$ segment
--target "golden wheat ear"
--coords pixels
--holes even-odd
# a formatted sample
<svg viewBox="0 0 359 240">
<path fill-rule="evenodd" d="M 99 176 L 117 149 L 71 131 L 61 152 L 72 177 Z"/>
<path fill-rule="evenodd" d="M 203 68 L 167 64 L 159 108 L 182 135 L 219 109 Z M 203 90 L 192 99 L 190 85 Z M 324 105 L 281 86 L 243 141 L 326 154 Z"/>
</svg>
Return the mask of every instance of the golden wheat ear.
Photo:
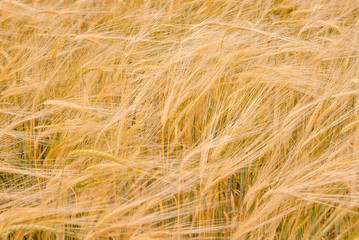
<svg viewBox="0 0 359 240">
<path fill-rule="evenodd" d="M 1 234 L 1 236 L 6 238 L 9 234 L 14 233 L 18 231 L 39 231 L 57 234 L 58 233 L 65 233 L 66 231 L 62 229 L 60 229 L 44 226 L 40 225 L 22 224 L 17 224 L 19 225 L 14 225 L 4 228 Z"/>
<path fill-rule="evenodd" d="M 119 163 L 139 173 L 144 174 L 152 178 L 156 178 L 158 177 L 154 175 L 149 172 L 142 170 L 135 161 L 131 161 L 127 159 L 118 157 L 112 154 L 107 153 L 99 151 L 87 149 L 82 149 L 78 150 L 74 150 L 70 152 L 66 157 L 70 158 L 74 156 L 81 156 L 96 157 L 112 161 L 113 162 Z M 97 167 L 96 166 L 92 166 L 87 168 L 87 170 L 93 169 Z M 141 167 L 144 168 L 144 166 Z"/>
<path fill-rule="evenodd" d="M 105 159 L 116 162 L 121 162 L 122 159 L 120 159 L 115 156 L 111 154 L 99 151 L 86 149 L 82 149 L 80 150 L 74 150 L 70 152 L 69 151 L 68 157 L 77 156 L 82 156 L 97 157 Z M 125 162 L 127 161 L 125 160 L 124 160 Z"/>
</svg>

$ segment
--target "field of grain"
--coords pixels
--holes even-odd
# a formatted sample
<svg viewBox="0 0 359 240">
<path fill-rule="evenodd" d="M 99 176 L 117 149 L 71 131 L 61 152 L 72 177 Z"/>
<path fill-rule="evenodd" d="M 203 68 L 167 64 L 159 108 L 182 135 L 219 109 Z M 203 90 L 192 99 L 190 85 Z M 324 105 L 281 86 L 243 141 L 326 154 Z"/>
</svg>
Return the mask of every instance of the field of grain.
<svg viewBox="0 0 359 240">
<path fill-rule="evenodd" d="M 244 240 L 359 239 L 359 1 L 355 0 L 49 0 L 0 0 L 0 238 L 6 240 L 92 240 L 233 239 Z"/>
</svg>

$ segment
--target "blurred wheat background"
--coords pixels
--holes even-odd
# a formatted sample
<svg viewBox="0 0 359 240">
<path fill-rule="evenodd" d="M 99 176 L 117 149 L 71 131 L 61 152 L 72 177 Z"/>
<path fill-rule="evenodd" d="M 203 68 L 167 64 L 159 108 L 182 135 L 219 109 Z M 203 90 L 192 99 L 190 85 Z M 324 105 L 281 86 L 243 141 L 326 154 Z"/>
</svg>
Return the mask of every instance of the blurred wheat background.
<svg viewBox="0 0 359 240">
<path fill-rule="evenodd" d="M 242 0 L 0 0 L 0 234 L 2 239 L 87 239 L 130 240 L 181 239 L 359 239 L 359 1 L 355 0 Z"/>
</svg>

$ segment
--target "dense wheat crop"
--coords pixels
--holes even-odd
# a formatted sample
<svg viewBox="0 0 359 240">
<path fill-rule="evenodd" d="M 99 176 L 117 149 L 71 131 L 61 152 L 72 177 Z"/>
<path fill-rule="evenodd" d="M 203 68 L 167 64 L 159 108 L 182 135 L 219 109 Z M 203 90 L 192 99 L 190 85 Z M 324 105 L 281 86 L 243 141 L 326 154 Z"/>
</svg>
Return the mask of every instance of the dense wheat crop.
<svg viewBox="0 0 359 240">
<path fill-rule="evenodd" d="M 359 235 L 359 0 L 304 0 L 298 1 L 260 0 L 0 0 L 0 239 L 117 239 L 147 240 L 163 239 L 356 239 Z"/>
</svg>

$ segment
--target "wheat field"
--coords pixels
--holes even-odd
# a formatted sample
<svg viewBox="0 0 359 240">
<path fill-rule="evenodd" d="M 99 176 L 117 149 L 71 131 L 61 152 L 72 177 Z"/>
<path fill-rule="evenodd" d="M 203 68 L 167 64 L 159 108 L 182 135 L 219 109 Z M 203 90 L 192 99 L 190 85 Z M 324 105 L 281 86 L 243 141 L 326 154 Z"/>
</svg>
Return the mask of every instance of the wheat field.
<svg viewBox="0 0 359 240">
<path fill-rule="evenodd" d="M 6 240 L 58 240 L 83 239 L 88 240 L 232 239 L 246 240 L 295 239 L 359 239 L 359 1 L 354 0 L 123 0 L 0 0 L 0 238 Z"/>
</svg>

